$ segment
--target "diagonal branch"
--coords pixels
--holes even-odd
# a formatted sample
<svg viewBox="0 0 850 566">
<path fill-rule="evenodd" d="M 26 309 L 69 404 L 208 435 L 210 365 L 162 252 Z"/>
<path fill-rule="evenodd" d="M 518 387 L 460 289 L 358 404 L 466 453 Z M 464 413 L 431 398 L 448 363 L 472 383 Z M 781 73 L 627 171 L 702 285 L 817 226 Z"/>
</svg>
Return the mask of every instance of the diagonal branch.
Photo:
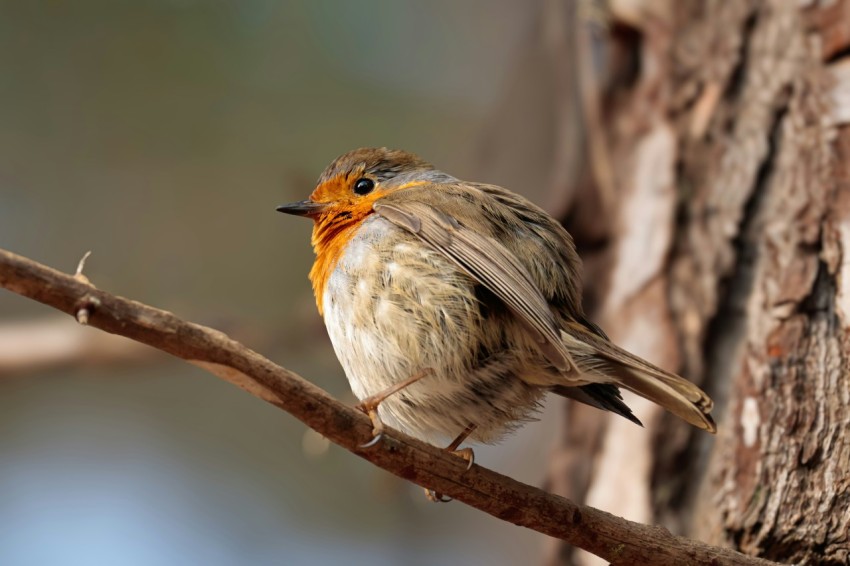
<svg viewBox="0 0 850 566">
<path fill-rule="evenodd" d="M 555 537 L 600 556 L 615 564 L 644 564 L 665 565 L 688 564 L 766 565 L 771 563 L 722 548 L 675 536 L 662 527 L 638 524 L 548 493 L 476 465 L 466 471 L 467 462 L 432 446 L 392 430 L 387 430 L 381 443 L 372 448 L 361 448 L 361 444 L 371 438 L 372 425 L 366 416 L 330 397 L 327 393 L 290 371 L 280 367 L 219 331 L 182 320 L 173 314 L 96 289 L 83 275 L 71 276 L 0 248 L 0 287 L 53 307 L 106 332 L 124 336 L 174 355 L 206 369 L 217 376 L 288 412 L 328 439 L 393 474 L 451 497 L 503 520 Z"/>
</svg>

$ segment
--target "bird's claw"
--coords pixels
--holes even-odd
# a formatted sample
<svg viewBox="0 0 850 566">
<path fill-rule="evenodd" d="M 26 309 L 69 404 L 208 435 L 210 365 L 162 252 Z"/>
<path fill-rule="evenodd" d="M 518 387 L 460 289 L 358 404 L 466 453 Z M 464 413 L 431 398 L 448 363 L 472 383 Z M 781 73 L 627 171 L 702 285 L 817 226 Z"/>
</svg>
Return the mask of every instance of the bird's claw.
<svg viewBox="0 0 850 566">
<path fill-rule="evenodd" d="M 425 494 L 428 500 L 435 503 L 445 503 L 449 502 L 453 500 L 452 498 L 440 493 L 430 489 L 424 488 Z"/>
<path fill-rule="evenodd" d="M 378 414 L 378 406 L 386 399 L 390 396 L 395 394 L 412 384 L 429 375 L 433 374 L 433 369 L 427 368 L 401 382 L 395 384 L 385 390 L 373 395 L 367 397 L 354 406 L 355 408 L 368 415 L 373 425 L 373 438 L 368 442 L 362 445 L 361 448 L 365 448 L 374 446 L 379 443 L 382 439 L 384 431 L 384 426 Z"/>
<path fill-rule="evenodd" d="M 446 451 L 454 455 L 467 461 L 468 463 L 466 470 L 467 471 L 471 469 L 475 460 L 474 452 L 472 448 L 467 448 L 456 450 L 450 446 Z M 452 501 L 452 498 L 433 490 L 425 488 L 425 494 L 428 500 L 432 502 L 437 502 L 446 503 Z"/>
<path fill-rule="evenodd" d="M 361 449 L 362 448 L 370 448 L 378 444 L 383 438 L 383 432 L 375 434 L 371 440 L 363 444 L 359 445 Z"/>
<path fill-rule="evenodd" d="M 450 454 L 451 453 L 467 461 L 468 463 L 466 470 L 467 471 L 471 469 L 475 462 L 475 457 L 474 452 L 472 448 L 467 447 L 463 449 L 457 450 L 450 450 Z"/>
<path fill-rule="evenodd" d="M 373 406 L 370 404 L 358 403 L 355 407 L 368 415 L 373 425 L 373 437 L 367 442 L 359 446 L 362 448 L 369 448 L 375 446 L 383 439 L 384 433 L 384 426 L 377 412 L 377 406 Z"/>
</svg>

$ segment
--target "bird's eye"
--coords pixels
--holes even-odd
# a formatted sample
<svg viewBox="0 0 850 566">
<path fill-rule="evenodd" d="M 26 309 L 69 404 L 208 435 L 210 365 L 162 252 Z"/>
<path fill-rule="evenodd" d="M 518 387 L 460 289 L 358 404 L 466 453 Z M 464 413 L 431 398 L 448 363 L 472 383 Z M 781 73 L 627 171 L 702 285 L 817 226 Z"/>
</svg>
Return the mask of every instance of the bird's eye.
<svg viewBox="0 0 850 566">
<path fill-rule="evenodd" d="M 371 192 L 375 187 L 374 180 L 367 178 L 360 178 L 355 182 L 354 187 L 354 192 L 359 195 L 365 195 Z"/>
</svg>

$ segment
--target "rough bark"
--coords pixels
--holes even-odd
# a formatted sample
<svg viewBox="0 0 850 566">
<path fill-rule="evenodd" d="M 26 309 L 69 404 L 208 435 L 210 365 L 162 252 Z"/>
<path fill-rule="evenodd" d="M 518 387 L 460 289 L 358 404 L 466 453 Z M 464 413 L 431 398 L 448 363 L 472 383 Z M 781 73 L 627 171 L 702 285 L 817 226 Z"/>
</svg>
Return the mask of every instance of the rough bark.
<svg viewBox="0 0 850 566">
<path fill-rule="evenodd" d="M 610 2 L 604 62 L 595 72 L 607 76 L 598 95 L 605 105 L 602 123 L 614 177 L 615 204 L 601 221 L 604 237 L 588 251 L 595 317 L 620 344 L 703 385 L 716 400 L 720 434 L 715 439 L 691 430 L 651 407 L 637 404 L 649 434 L 605 417 L 593 417 L 591 441 L 573 443 L 567 433 L 553 463 L 552 487 L 637 520 L 661 522 L 672 529 L 778 561 L 823 564 L 850 564 L 850 378 L 847 374 L 850 276 L 845 248 L 850 245 L 850 57 L 850 2 L 790 2 L 786 0 L 690 1 L 677 2 Z M 585 559 L 560 546 L 552 555 L 552 563 L 579 563 Z M 577 207 L 598 188 L 593 181 L 573 197 Z M 567 222 L 584 243 L 582 224 Z M 566 482 L 564 477 L 593 478 L 584 483 Z M 575 426 L 576 413 L 568 414 L 565 426 Z M 581 184 L 581 173 L 570 181 Z"/>
</svg>

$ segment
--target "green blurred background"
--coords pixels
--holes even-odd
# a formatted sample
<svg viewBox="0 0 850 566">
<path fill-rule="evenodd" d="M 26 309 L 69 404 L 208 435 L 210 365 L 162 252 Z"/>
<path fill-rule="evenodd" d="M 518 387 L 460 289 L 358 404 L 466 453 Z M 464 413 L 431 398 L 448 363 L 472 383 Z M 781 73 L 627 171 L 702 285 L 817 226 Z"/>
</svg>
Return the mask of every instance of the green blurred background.
<svg viewBox="0 0 850 566">
<path fill-rule="evenodd" d="M 93 250 L 86 272 L 97 286 L 226 330 L 279 363 L 306 376 L 338 397 L 354 402 L 318 317 L 306 276 L 312 260 L 309 222 L 276 214 L 275 205 L 306 197 L 324 166 L 338 154 L 362 145 L 411 149 L 456 176 L 501 183 L 527 194 L 540 190 L 545 171 L 523 172 L 527 156 L 540 151 L 521 137 L 539 129 L 536 99 L 509 95 L 529 87 L 526 50 L 538 37 L 537 2 L 491 1 L 217 1 L 168 0 L 138 1 L 0 1 L 0 246 L 70 272 L 85 251 Z M 187 364 L 154 354 L 140 363 L 66 364 L 46 370 L 0 375 L 0 564 L 430 564 L 539 562 L 546 546 L 542 538 L 457 504 L 433 505 L 417 489 L 333 446 L 327 450 L 294 418 Z M 552 400 L 542 418 L 499 446 L 477 449 L 479 463 L 538 485 L 546 476 L 548 447 L 557 428 L 560 404 Z M 0 290 L 0 323 L 6 327 L 53 317 L 51 310 Z M 481 157 L 496 134 L 508 140 L 495 167 Z"/>
</svg>

